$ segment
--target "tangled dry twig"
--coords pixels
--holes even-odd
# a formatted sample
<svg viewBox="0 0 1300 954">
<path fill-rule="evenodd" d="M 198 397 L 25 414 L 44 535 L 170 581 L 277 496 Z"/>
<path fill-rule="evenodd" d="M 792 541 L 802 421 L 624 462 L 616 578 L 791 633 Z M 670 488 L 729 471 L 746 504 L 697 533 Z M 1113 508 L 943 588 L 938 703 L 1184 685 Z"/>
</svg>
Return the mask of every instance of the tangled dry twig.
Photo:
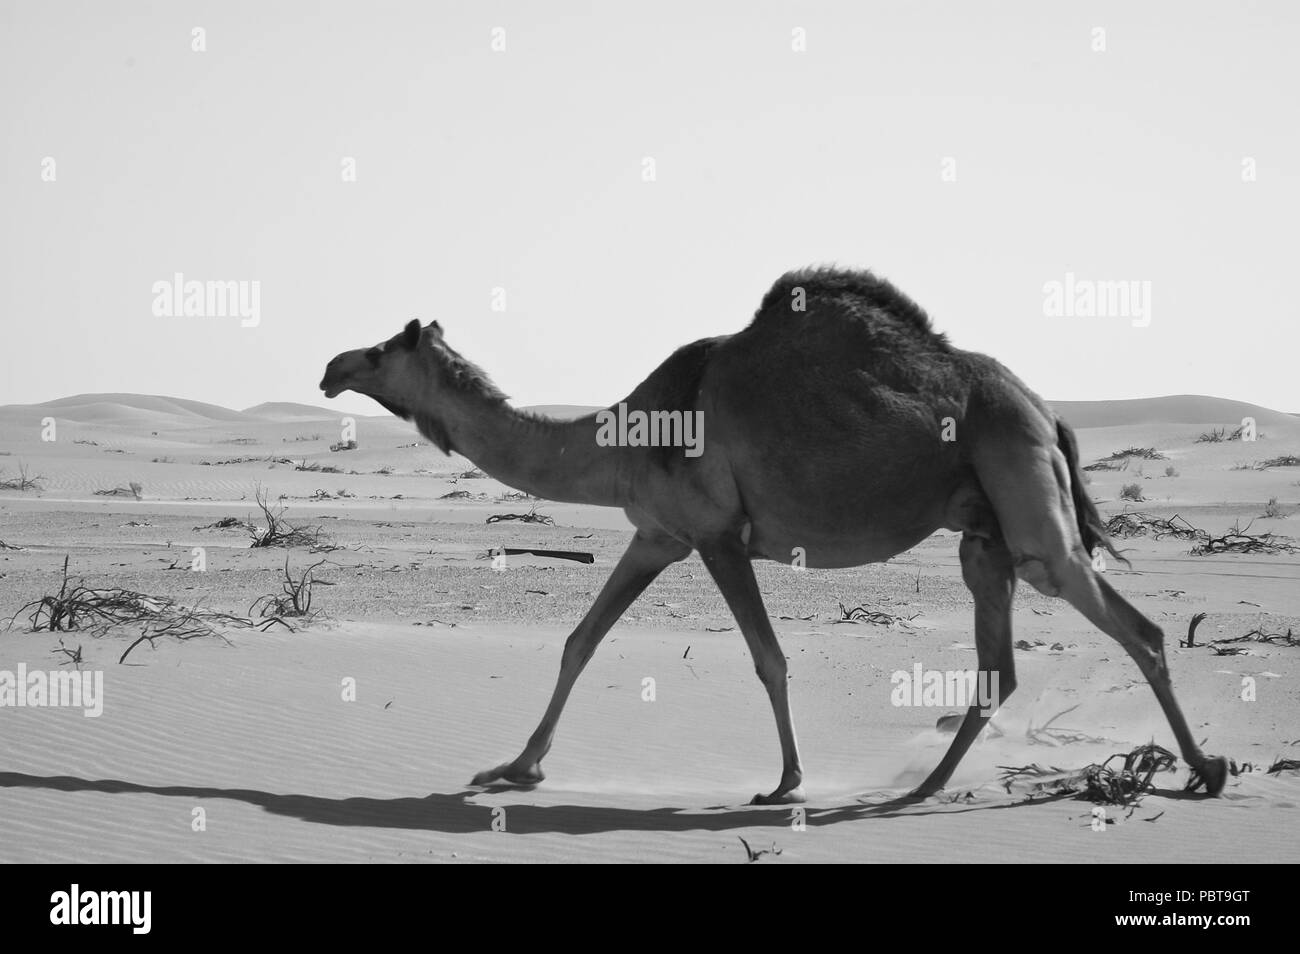
<svg viewBox="0 0 1300 954">
<path fill-rule="evenodd" d="M 1228 553 L 1287 554 L 1300 553 L 1300 546 L 1287 542 L 1273 533 L 1251 534 L 1247 531 L 1252 523 L 1241 529 L 1236 522 L 1223 536 L 1217 537 L 1209 534 L 1190 551 L 1192 555 L 1206 555 Z"/>
<path fill-rule="evenodd" d="M 1151 781 L 1157 772 L 1172 771 L 1178 760 L 1173 753 L 1152 742 L 1138 747 L 1127 753 L 1116 753 L 1101 763 L 1095 763 L 1075 772 L 1055 767 L 1046 767 L 1036 764 L 1024 766 L 998 766 L 1004 771 L 1000 779 L 1009 793 L 1013 783 L 1027 780 L 1042 779 L 1031 783 L 1032 794 L 1060 797 L 1071 797 L 1106 805 L 1133 806 L 1143 796 L 1156 790 Z M 1110 765 L 1118 759 L 1123 761 L 1118 770 Z"/>
<path fill-rule="evenodd" d="M 554 526 L 555 522 L 553 518 L 547 515 L 537 513 L 535 506 L 526 514 L 516 514 L 512 513 L 491 515 L 484 521 L 488 524 L 507 521 L 517 521 Z"/>
<path fill-rule="evenodd" d="M 865 622 L 877 625 L 893 626 L 898 625 L 904 626 L 921 614 L 915 613 L 909 616 L 897 615 L 880 610 L 873 610 L 863 605 L 858 605 L 847 609 L 844 604 L 839 602 L 840 618 L 831 622 L 836 624 Z"/>
</svg>

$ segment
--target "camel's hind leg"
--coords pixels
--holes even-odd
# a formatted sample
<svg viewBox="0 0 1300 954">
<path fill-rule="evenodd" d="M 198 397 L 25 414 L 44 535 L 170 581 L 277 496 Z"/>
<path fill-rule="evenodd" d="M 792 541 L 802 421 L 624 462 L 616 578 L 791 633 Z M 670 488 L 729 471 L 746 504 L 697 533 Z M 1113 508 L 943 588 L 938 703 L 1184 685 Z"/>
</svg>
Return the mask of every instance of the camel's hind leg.
<svg viewBox="0 0 1300 954">
<path fill-rule="evenodd" d="M 654 536 L 638 531 L 591 608 L 566 641 L 559 676 L 548 708 L 522 752 L 515 760 L 476 774 L 471 784 L 484 785 L 499 781 L 520 785 L 536 784 L 544 778 L 540 763 L 551 747 L 557 725 L 567 699 L 580 674 L 602 639 L 632 603 L 668 565 L 689 555 L 691 548 L 671 538 Z"/>
<path fill-rule="evenodd" d="M 1003 446 L 1001 459 L 993 456 L 977 465 L 981 483 L 991 500 L 1014 561 L 1016 574 L 1045 594 L 1066 599 L 1096 626 L 1120 643 L 1137 664 L 1153 690 L 1173 732 L 1184 760 L 1200 775 L 1212 795 L 1222 791 L 1227 775 L 1227 761 L 1221 757 L 1207 758 L 1199 748 L 1174 695 L 1163 648 L 1164 632 L 1121 597 L 1093 566 L 1089 555 L 1084 549 L 1071 496 L 1069 472 L 1064 457 L 1055 446 L 1017 449 Z"/>
<path fill-rule="evenodd" d="M 957 733 L 940 763 L 920 786 L 912 793 L 914 797 L 927 797 L 942 789 L 981 730 L 996 710 L 1015 689 L 1015 674 L 1011 611 L 1016 581 L 1010 552 L 1000 538 L 991 539 L 967 533 L 963 536 L 960 551 L 963 578 L 975 601 L 975 638 L 980 679 L 976 685 L 989 685 L 997 694 L 997 700 L 987 708 L 978 701 L 969 707 Z"/>
<path fill-rule="evenodd" d="M 751 804 L 782 804 L 803 802 L 805 798 L 802 782 L 803 775 L 789 702 L 786 661 L 765 609 L 750 560 L 739 539 L 700 549 L 700 555 L 726 600 L 742 631 L 759 677 L 768 693 L 777 724 L 783 762 L 782 776 L 778 787 L 767 795 L 758 794 L 753 797 Z"/>
<path fill-rule="evenodd" d="M 1210 795 L 1221 792 L 1227 779 L 1227 762 L 1222 756 L 1207 759 L 1196 742 L 1174 694 L 1164 651 L 1164 632 L 1130 604 L 1098 573 L 1081 550 L 1055 573 L 1060 582 L 1060 594 L 1093 623 L 1121 644 L 1140 669 L 1155 693 L 1173 732 L 1183 758 L 1202 778 Z"/>
</svg>

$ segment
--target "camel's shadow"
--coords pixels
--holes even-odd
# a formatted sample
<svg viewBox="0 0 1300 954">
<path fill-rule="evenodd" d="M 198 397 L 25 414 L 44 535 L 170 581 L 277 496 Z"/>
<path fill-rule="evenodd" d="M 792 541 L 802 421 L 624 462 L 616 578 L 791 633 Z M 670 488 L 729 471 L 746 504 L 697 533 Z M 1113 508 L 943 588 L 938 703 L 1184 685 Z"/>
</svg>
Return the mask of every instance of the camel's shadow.
<svg viewBox="0 0 1300 954">
<path fill-rule="evenodd" d="M 790 828 L 793 807 L 635 808 L 583 805 L 496 805 L 473 801 L 485 790 L 467 789 L 452 793 L 433 793 L 423 797 L 375 798 L 332 798 L 302 794 L 276 794 L 257 790 L 194 786 L 153 786 L 118 780 L 0 772 L 0 788 L 25 788 L 67 792 L 96 792 L 108 794 L 142 794 L 195 799 L 230 799 L 256 806 L 270 813 L 323 825 L 398 829 L 463 834 L 492 830 L 494 808 L 505 807 L 508 812 L 507 830 L 516 834 L 548 833 L 578 835 L 623 831 L 683 832 L 694 831 L 722 832 L 760 827 Z M 824 807 L 806 806 L 804 820 L 809 828 L 862 820 L 1040 807 L 1060 798 L 954 804 L 923 803 L 901 796 L 874 803 Z M 1184 792 L 1158 791 L 1164 798 L 1197 797 Z"/>
<path fill-rule="evenodd" d="M 303 794 L 276 794 L 257 790 L 196 786 L 154 786 L 113 779 L 87 779 L 71 776 L 40 776 L 0 771 L 0 788 L 24 788 L 66 792 L 96 792 L 108 794 L 142 794 L 194 799 L 231 799 L 259 807 L 271 813 L 323 825 L 419 830 L 464 834 L 491 830 L 496 807 L 508 809 L 508 831 L 518 834 L 551 833 L 577 835 L 619 831 L 683 832 L 692 831 L 727 831 L 760 827 L 789 828 L 793 814 L 793 806 L 775 807 L 658 808 L 642 809 L 586 805 L 500 805 L 473 800 L 485 791 L 474 789 L 416 797 L 382 798 L 332 798 Z M 1018 806 L 1014 804 L 927 805 L 900 797 L 873 804 L 855 804 L 836 807 L 805 806 L 806 825 L 812 828 L 856 820 L 959 811 L 982 811 Z"/>
</svg>

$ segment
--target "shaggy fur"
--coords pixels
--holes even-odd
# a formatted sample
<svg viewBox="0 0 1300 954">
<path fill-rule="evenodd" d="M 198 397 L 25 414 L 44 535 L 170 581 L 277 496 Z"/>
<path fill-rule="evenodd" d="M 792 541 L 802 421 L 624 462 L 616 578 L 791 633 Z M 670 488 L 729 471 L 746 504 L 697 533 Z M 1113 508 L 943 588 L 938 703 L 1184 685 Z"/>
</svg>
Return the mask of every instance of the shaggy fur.
<svg viewBox="0 0 1300 954">
<path fill-rule="evenodd" d="M 851 270 L 832 267 L 813 267 L 788 272 L 778 279 L 764 297 L 754 319 L 755 323 L 777 320 L 789 320 L 796 291 L 801 288 L 804 292 L 806 312 L 813 313 L 829 308 L 841 313 L 846 312 L 862 320 L 892 323 L 898 325 L 901 332 L 912 335 L 935 347 L 945 348 L 949 345 L 945 336 L 934 331 L 929 317 L 923 309 L 891 283 L 865 270 Z"/>
</svg>

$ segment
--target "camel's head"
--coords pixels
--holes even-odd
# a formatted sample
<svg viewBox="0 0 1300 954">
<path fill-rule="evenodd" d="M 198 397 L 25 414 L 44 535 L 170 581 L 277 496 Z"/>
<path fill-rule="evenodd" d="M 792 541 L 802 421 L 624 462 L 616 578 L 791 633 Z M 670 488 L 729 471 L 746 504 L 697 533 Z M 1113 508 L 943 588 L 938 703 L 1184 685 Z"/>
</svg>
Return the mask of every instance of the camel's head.
<svg viewBox="0 0 1300 954">
<path fill-rule="evenodd" d="M 417 320 L 411 320 L 399 334 L 372 347 L 343 352 L 328 363 L 319 387 L 327 398 L 333 398 L 344 391 L 349 390 L 371 397 L 392 413 L 404 419 L 410 419 L 415 408 L 428 399 L 430 376 L 438 363 L 429 360 L 430 343 L 441 342 L 442 331 L 436 320 L 423 329 Z"/>
</svg>

